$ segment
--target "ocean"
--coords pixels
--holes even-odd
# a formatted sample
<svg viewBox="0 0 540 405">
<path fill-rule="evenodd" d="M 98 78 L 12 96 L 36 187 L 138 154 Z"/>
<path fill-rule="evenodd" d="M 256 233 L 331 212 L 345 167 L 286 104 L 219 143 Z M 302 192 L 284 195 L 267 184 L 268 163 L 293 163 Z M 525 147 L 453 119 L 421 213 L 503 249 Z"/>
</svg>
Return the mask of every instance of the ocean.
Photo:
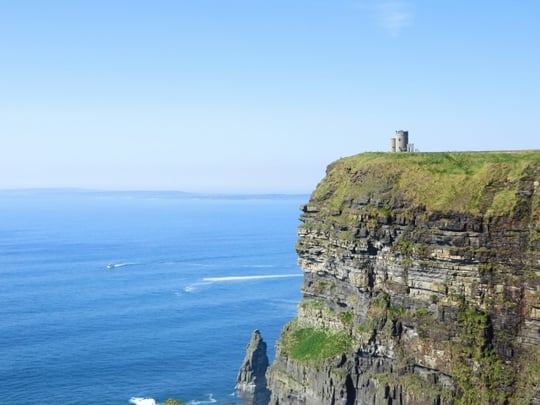
<svg viewBox="0 0 540 405">
<path fill-rule="evenodd" d="M 0 396 L 2 405 L 55 404 L 158 404 L 172 397 L 193 405 L 209 403 L 221 404 L 239 402 L 234 395 L 234 385 L 252 330 L 259 329 L 268 345 L 270 360 L 274 355 L 274 345 L 284 324 L 294 317 L 301 294 L 302 273 L 296 264 L 295 244 L 300 204 L 308 200 L 306 196 L 200 196 L 177 193 L 143 192 L 94 192 L 71 190 L 0 191 Z"/>
</svg>

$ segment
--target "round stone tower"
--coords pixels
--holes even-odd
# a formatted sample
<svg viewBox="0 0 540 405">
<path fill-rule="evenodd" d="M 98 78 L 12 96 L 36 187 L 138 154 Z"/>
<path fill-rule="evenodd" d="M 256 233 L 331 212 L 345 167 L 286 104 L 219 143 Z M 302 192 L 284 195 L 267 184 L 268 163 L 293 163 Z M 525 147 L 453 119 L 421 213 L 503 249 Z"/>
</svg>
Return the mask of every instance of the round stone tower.
<svg viewBox="0 0 540 405">
<path fill-rule="evenodd" d="M 391 138 L 390 141 L 390 151 L 392 152 L 396 152 L 396 138 Z"/>
<path fill-rule="evenodd" d="M 401 152 L 407 152 L 408 150 L 408 131 L 401 130 L 397 130 L 399 131 L 396 131 L 396 151 Z"/>
</svg>

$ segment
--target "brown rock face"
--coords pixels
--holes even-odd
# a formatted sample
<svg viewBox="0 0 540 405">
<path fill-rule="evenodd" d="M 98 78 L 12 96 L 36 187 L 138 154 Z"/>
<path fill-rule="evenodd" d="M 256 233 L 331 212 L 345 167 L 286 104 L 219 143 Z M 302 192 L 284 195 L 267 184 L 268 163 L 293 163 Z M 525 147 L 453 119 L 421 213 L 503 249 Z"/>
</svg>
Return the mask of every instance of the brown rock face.
<svg viewBox="0 0 540 405">
<path fill-rule="evenodd" d="M 278 343 L 276 359 L 267 372 L 271 405 L 448 404 L 540 404 L 540 152 L 515 152 L 511 153 L 457 153 L 392 155 L 388 154 L 364 154 L 338 161 L 330 166 L 325 177 L 302 210 L 297 249 L 300 265 L 304 271 L 303 300 L 299 306 L 297 319 L 286 326 Z"/>
</svg>

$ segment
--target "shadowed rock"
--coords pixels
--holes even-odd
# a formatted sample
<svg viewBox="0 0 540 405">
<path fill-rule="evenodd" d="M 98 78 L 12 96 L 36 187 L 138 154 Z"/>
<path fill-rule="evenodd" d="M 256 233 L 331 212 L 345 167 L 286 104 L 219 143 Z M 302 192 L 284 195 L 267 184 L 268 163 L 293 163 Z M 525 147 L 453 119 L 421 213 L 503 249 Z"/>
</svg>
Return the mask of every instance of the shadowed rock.
<svg viewBox="0 0 540 405">
<path fill-rule="evenodd" d="M 259 331 L 255 330 L 252 334 L 251 339 L 246 349 L 246 354 L 242 365 L 238 374 L 236 386 L 237 396 L 243 401 L 244 405 L 267 405 L 269 401 L 270 395 L 267 385 L 265 374 L 269 364 L 267 353 L 267 345 L 263 340 Z"/>
</svg>

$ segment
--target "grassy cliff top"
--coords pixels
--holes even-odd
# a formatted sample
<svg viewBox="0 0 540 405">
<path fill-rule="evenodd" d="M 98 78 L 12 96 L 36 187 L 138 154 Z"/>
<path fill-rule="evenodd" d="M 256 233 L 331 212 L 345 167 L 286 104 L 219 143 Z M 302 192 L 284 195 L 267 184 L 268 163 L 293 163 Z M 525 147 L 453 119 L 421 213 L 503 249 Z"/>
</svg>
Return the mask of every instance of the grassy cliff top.
<svg viewBox="0 0 540 405">
<path fill-rule="evenodd" d="M 312 195 L 311 201 L 319 205 L 333 210 L 342 208 L 344 203 L 351 200 L 363 200 L 369 197 L 382 201 L 387 201 L 392 209 L 393 202 L 404 201 L 409 208 L 424 207 L 429 213 L 434 211 L 468 213 L 475 215 L 495 216 L 510 214 L 521 199 L 531 197 L 531 193 L 540 180 L 540 150 L 535 151 L 410 153 L 364 153 L 336 161 L 328 167 L 326 177 L 321 181 Z M 532 194 L 532 208 L 537 214 L 540 209 L 540 191 Z"/>
</svg>

